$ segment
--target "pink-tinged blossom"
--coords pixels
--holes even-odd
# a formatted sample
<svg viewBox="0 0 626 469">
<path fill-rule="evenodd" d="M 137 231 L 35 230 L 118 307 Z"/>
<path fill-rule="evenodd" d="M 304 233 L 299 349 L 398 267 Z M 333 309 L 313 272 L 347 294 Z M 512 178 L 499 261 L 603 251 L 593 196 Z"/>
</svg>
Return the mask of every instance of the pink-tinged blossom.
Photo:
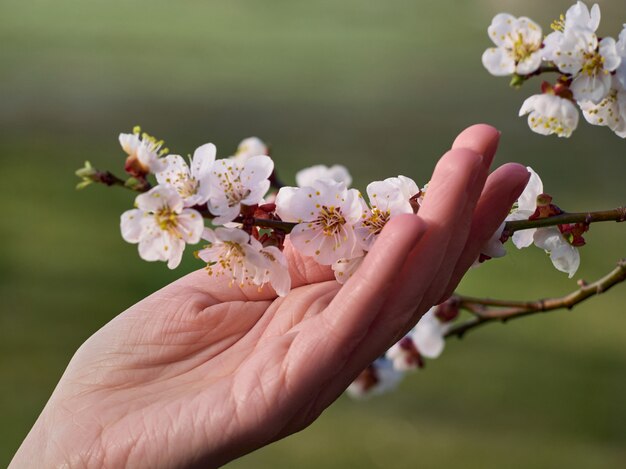
<svg viewBox="0 0 626 469">
<path fill-rule="evenodd" d="M 390 361 L 382 358 L 379 358 L 365 369 L 346 390 L 347 394 L 354 398 L 361 399 L 383 394 L 396 388 L 405 374 L 395 369 Z"/>
<path fill-rule="evenodd" d="M 365 257 L 365 252 L 361 251 L 361 255 L 354 257 L 348 258 L 344 258 L 340 259 L 331 265 L 337 282 L 341 284 L 345 284 L 352 276 L 358 269 L 361 265 Z"/>
<path fill-rule="evenodd" d="M 199 241 L 204 225 L 201 215 L 196 210 L 184 208 L 183 200 L 173 187 L 159 185 L 136 198 L 136 204 L 138 208 L 124 212 L 121 217 L 121 227 L 122 237 L 129 243 L 138 244 L 139 256 L 146 261 L 167 261 L 170 269 L 177 267 L 181 260 L 186 243 L 194 244 Z"/>
<path fill-rule="evenodd" d="M 362 202 L 360 193 L 354 189 L 347 190 L 345 184 L 327 180 L 316 180 L 311 187 L 296 188 L 292 187 L 284 187 L 280 189 L 276 199 L 276 212 L 282 220 L 297 223 L 290 233 L 290 238 L 294 247 L 303 254 L 314 258 L 319 264 L 330 265 L 342 258 L 348 258 L 355 257 L 355 251 L 358 247 L 353 225 L 360 220 L 363 212 Z"/>
<path fill-rule="evenodd" d="M 287 295 L 291 288 L 291 279 L 286 258 L 279 248 L 272 246 L 263 247 L 261 243 L 252 237 L 250 241 L 251 246 L 258 251 L 261 256 L 259 265 L 256 266 L 257 268 L 253 283 L 262 287 L 265 283 L 270 283 L 277 295 L 283 297 Z"/>
<path fill-rule="evenodd" d="M 250 236 L 241 229 L 220 227 L 213 230 L 205 228 L 201 238 L 210 243 L 202 249 L 196 252 L 196 256 L 207 263 L 206 269 L 209 275 L 217 277 L 224 276 L 230 279 L 231 283 L 241 286 L 254 284 L 259 266 L 265 266 L 266 262 L 260 253 L 258 247 L 250 245 Z"/>
<path fill-rule="evenodd" d="M 204 204 L 208 200 L 210 193 L 209 175 L 215 160 L 216 150 L 215 145 L 208 143 L 197 148 L 194 153 L 189 165 L 180 155 L 169 155 L 164 158 L 166 166 L 164 170 L 156 174 L 157 181 L 161 184 L 168 184 L 175 188 L 183 200 L 186 207 Z"/>
<path fill-rule="evenodd" d="M 209 210 L 215 217 L 212 222 L 219 225 L 233 221 L 240 213 L 242 205 L 255 205 L 259 203 L 270 187 L 269 177 L 274 169 L 273 161 L 268 156 L 258 155 L 241 162 L 231 158 L 216 160 L 209 174 L 210 195 L 208 201 Z"/>
<path fill-rule="evenodd" d="M 136 176 L 160 172 L 165 168 L 165 162 L 159 155 L 167 149 L 162 149 L 163 141 L 159 141 L 155 138 L 145 133 L 141 133 L 140 127 L 136 127 L 132 134 L 120 133 L 119 141 L 122 148 L 128 156 L 126 164 L 126 170 L 130 173 Z"/>
<path fill-rule="evenodd" d="M 361 220 L 355 227 L 355 231 L 358 241 L 364 250 L 370 250 L 375 240 L 387 222 L 396 215 L 413 213 L 413 208 L 410 201 L 411 197 L 419 193 L 419 188 L 413 180 L 404 175 L 370 183 L 367 187 L 367 193 L 372 208 L 365 206 Z"/>
<path fill-rule="evenodd" d="M 544 135 L 555 134 L 560 137 L 569 137 L 578 125 L 579 115 L 578 111 L 573 102 L 567 99 L 551 94 L 543 94 L 533 95 L 525 100 L 519 112 L 520 116 L 528 114 L 528 126 L 535 132 Z"/>
<path fill-rule="evenodd" d="M 300 170 L 296 174 L 296 182 L 298 187 L 311 187 L 316 180 L 329 180 L 337 182 L 342 182 L 349 188 L 352 182 L 352 178 L 347 169 L 341 165 L 334 165 L 330 167 L 323 165 L 317 165 Z"/>
<path fill-rule="evenodd" d="M 540 67 L 542 59 L 541 49 L 543 36 L 540 26 L 528 18 L 524 17 L 517 18 L 509 14 L 501 13 L 494 17 L 488 29 L 489 36 L 497 47 L 487 49 L 482 56 L 482 63 L 491 74 L 497 76 L 504 76 L 513 74 L 526 75 L 534 72 Z"/>
</svg>

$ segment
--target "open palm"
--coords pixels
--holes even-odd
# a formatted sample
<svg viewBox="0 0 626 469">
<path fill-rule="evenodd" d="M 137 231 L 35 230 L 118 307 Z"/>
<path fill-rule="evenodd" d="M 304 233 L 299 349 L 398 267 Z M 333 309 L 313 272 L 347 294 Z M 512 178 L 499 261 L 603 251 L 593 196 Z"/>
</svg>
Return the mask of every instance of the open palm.
<svg viewBox="0 0 626 469">
<path fill-rule="evenodd" d="M 286 298 L 279 298 L 268 288 L 228 286 L 228 279 L 211 278 L 199 270 L 171 284 L 127 310 L 92 336 L 77 352 L 31 433 L 12 462 L 20 467 L 68 463 L 70 467 L 164 467 L 217 466 L 307 426 L 342 393 L 359 372 L 416 323 L 426 309 L 448 297 L 478 254 L 480 248 L 498 227 L 527 181 L 526 169 L 509 163 L 487 176 L 499 137 L 495 129 L 482 125 L 465 130 L 439 162 L 418 215 L 402 215 L 388 223 L 358 272 L 343 286 L 336 283 L 331 270 L 297 254 L 287 242 L 285 253 L 289 262 L 293 288 Z"/>
</svg>

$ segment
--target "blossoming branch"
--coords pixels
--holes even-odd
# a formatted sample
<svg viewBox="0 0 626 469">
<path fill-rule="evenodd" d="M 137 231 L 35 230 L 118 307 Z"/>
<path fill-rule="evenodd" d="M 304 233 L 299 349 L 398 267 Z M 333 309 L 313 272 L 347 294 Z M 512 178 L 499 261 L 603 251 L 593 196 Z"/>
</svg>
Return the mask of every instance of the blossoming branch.
<svg viewBox="0 0 626 469">
<path fill-rule="evenodd" d="M 125 187 L 136 192 L 135 207 L 122 213 L 120 225 L 123 240 L 137 245 L 139 256 L 146 261 L 163 261 L 172 270 L 179 265 L 187 245 L 200 245 L 193 254 L 204 263 L 207 276 L 228 278 L 231 285 L 272 288 L 278 296 L 287 296 L 292 284 L 283 250 L 287 239 L 296 250 L 333 270 L 336 280 L 342 285 L 357 271 L 387 222 L 398 215 L 418 213 L 425 197 L 429 197 L 427 181 L 421 187 L 411 178 L 401 175 L 369 183 L 364 194 L 351 186 L 352 179 L 346 167 L 317 165 L 297 172 L 295 187 L 280 183 L 267 144 L 255 137 L 244 139 L 231 156 L 218 159 L 216 146 L 209 142 L 197 148 L 188 159 L 170 152 L 160 140 L 136 128 L 118 137 L 125 154 L 126 179 L 95 168 L 88 162 L 75 173 L 80 177 L 79 190 L 95 183 Z M 540 27 L 529 18 L 498 14 L 493 20 L 488 32 L 496 46 L 483 53 L 483 64 L 494 75 L 513 75 L 512 85 L 519 86 L 537 74 L 558 72 L 555 83 L 542 83 L 542 93 L 528 98 L 520 110 L 536 133 L 569 136 L 578 124 L 577 104 L 590 124 L 609 126 L 619 137 L 626 137 L 626 27 L 617 40 L 596 37 L 601 12 L 596 4 L 590 10 L 580 1 L 553 25 L 554 32 L 544 38 Z M 378 394 L 395 386 L 406 371 L 423 367 L 425 358 L 437 358 L 443 351 L 446 337 L 459 336 L 483 324 L 571 306 L 626 279 L 623 260 L 616 271 L 592 285 L 585 285 L 568 297 L 547 302 L 516 302 L 455 296 L 427 312 L 415 327 L 362 373 L 347 391 L 356 396 Z M 573 278 L 580 265 L 579 248 L 585 245 L 584 237 L 593 223 L 608 221 L 623 222 L 626 218 L 626 208 L 570 214 L 557 206 L 537 173 L 529 166 L 530 181 L 502 224 L 482 249 L 474 265 L 506 255 L 505 244 L 509 239 L 519 250 L 534 245 L 546 252 L 555 268 Z M 461 320 L 461 309 L 474 316 L 466 321 Z"/>
</svg>

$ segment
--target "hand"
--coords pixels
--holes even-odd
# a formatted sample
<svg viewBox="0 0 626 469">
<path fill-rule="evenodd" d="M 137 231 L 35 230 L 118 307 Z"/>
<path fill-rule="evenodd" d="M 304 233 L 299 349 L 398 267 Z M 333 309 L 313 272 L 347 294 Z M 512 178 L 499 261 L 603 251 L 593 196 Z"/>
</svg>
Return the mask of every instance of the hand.
<svg viewBox="0 0 626 469">
<path fill-rule="evenodd" d="M 450 295 L 489 237 L 494 233 L 525 186 L 529 175 L 523 166 L 508 164 L 488 175 L 500 133 L 484 124 L 466 129 L 438 163 L 419 214 L 399 216 L 388 223 L 360 269 L 342 288 L 334 280 L 331 270 L 297 254 L 287 242 L 286 250 L 294 287 L 287 297 L 279 298 L 269 289 L 230 287 L 227 281 L 209 277 L 202 269 L 167 286 L 118 316 L 84 343 L 76 353 L 45 408 L 11 464 L 17 467 L 46 467 L 62 465 L 69 467 L 166 467 L 217 466 L 306 427 L 344 391 L 357 374 L 414 325 L 427 309 Z"/>
</svg>

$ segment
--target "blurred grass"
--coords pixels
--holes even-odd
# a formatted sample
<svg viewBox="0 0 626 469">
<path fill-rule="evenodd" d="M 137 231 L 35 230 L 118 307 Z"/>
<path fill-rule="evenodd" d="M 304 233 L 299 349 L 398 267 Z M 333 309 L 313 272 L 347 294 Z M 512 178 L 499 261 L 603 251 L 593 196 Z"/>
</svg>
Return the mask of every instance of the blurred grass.
<svg viewBox="0 0 626 469">
<path fill-rule="evenodd" d="M 118 233 L 119 214 L 133 203 L 129 193 L 97 187 L 75 193 L 73 171 L 89 158 L 96 166 L 116 170 L 123 161 L 115 136 L 137 124 L 165 139 L 171 149 L 184 154 L 210 140 L 227 156 L 243 136 L 258 135 L 273 144 L 273 158 L 288 181 L 298 168 L 320 162 L 347 164 L 361 189 L 372 179 L 405 173 L 424 183 L 437 157 L 461 128 L 478 121 L 492 122 L 504 132 L 498 161 L 519 161 L 535 167 L 562 208 L 577 210 L 609 208 L 624 203 L 625 144 L 607 130 L 583 125 L 569 141 L 531 135 L 523 119 L 515 117 L 522 100 L 539 87 L 534 81 L 516 93 L 481 69 L 480 56 L 489 43 L 485 31 L 493 15 L 503 10 L 530 16 L 545 26 L 570 4 L 564 1 L 438 1 L 391 0 L 387 2 L 253 0 L 207 1 L 0 0 L 0 195 L 4 201 L 0 223 L 0 416 L 0 465 L 8 461 L 40 411 L 75 349 L 86 337 L 132 303 L 198 265 L 188 255 L 179 271 L 139 261 L 135 246 L 124 244 Z M 626 295 L 620 287 L 573 310 L 490 327 L 450 344 L 446 353 L 423 372 L 408 378 L 397 393 L 361 404 L 343 398 L 309 429 L 234 463 L 232 467 L 444 467 L 619 467 L 626 459 L 625 396 L 626 392 Z M 463 293 L 525 299 L 564 294 L 575 284 L 551 268 L 544 253 L 529 249 L 470 272 L 460 289 Z M 607 224 L 592 227 L 579 275 L 591 281 L 611 269 L 616 259 L 625 255 L 623 227 Z M 600 1 L 604 17 L 600 33 L 616 36 L 624 19 L 622 1 Z"/>
</svg>

